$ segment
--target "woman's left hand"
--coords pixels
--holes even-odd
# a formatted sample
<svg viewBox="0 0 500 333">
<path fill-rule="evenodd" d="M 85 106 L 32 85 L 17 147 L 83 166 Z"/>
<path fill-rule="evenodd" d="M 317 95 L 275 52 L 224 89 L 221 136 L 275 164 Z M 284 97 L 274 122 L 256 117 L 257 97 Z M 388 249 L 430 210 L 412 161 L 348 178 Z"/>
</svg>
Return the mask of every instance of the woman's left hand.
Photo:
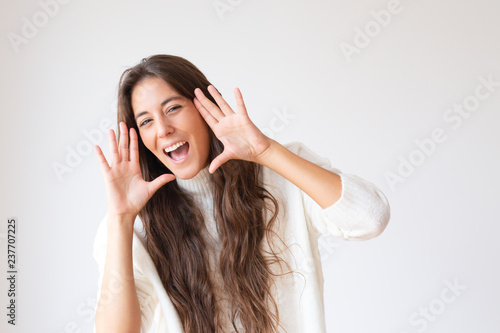
<svg viewBox="0 0 500 333">
<path fill-rule="evenodd" d="M 231 159 L 236 159 L 257 162 L 260 156 L 270 147 L 272 140 L 263 134 L 253 123 L 248 116 L 240 90 L 236 87 L 234 91 L 237 103 L 238 113 L 234 112 L 212 84 L 206 88 L 216 101 L 217 105 L 207 98 L 199 88 L 195 88 L 195 93 L 194 104 L 214 133 L 224 146 L 224 151 L 212 161 L 209 168 L 209 172 L 212 173 L 221 165 Z"/>
</svg>

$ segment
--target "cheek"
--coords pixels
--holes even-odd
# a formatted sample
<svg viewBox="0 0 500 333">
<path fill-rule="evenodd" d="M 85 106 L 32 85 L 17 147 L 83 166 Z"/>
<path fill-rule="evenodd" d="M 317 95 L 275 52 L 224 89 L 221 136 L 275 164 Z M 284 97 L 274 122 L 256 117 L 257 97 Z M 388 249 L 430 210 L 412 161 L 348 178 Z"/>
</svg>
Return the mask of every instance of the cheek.
<svg viewBox="0 0 500 333">
<path fill-rule="evenodd" d="M 208 126 L 203 122 L 202 126 L 198 127 L 198 131 L 199 135 L 198 138 L 200 146 L 200 152 L 201 152 L 204 157 L 205 155 L 207 159 L 208 158 L 210 149 L 210 134 Z"/>
<path fill-rule="evenodd" d="M 204 142 L 204 146 L 207 150 L 208 151 L 210 144 L 210 131 L 208 126 L 204 121 L 201 133 L 202 131 L 203 135 L 202 138 Z"/>
<path fill-rule="evenodd" d="M 191 130 L 195 133 L 197 133 L 198 140 L 201 140 L 200 144 L 203 146 L 208 146 L 209 144 L 209 129 L 208 125 L 202 117 L 198 114 L 196 118 L 196 121 L 192 122 L 194 126 Z"/>
<path fill-rule="evenodd" d="M 154 147 L 154 143 L 149 135 L 143 131 L 141 133 L 140 131 L 140 136 L 143 143 L 146 148 L 151 151 Z"/>
</svg>

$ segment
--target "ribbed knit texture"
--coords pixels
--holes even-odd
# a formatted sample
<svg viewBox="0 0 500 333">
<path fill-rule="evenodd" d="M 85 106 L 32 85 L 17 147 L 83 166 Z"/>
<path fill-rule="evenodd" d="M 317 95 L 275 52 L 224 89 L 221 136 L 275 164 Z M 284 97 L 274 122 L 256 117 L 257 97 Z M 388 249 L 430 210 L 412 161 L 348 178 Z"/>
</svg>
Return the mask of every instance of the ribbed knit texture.
<svg viewBox="0 0 500 333">
<path fill-rule="evenodd" d="M 325 324 L 323 294 L 323 278 L 318 239 L 321 235 L 338 237 L 347 240 L 366 240 L 381 235 L 390 218 L 390 206 L 384 194 L 373 184 L 353 174 L 345 174 L 330 165 L 329 160 L 317 155 L 300 143 L 295 142 L 283 146 L 294 153 L 322 167 L 340 175 L 342 183 L 342 194 L 340 199 L 329 207 L 322 209 L 316 202 L 297 187 L 270 169 L 262 167 L 262 177 L 264 186 L 280 202 L 280 213 L 277 220 L 278 232 L 288 247 L 282 256 L 295 272 L 276 279 L 273 288 L 274 295 L 279 307 L 280 321 L 288 333 L 302 333 L 307 332 L 322 333 L 326 332 Z M 133 252 L 135 282 L 142 315 L 141 332 L 154 332 L 149 330 L 154 321 L 157 333 L 183 333 L 181 323 L 174 307 L 161 283 L 155 267 L 144 245 L 145 240 L 141 222 L 138 218 L 134 226 Z M 208 251 L 214 280 L 221 281 L 216 269 L 221 245 L 219 241 L 212 212 L 213 204 L 208 182 L 210 175 L 206 167 L 193 178 L 188 180 L 177 179 L 179 186 L 193 195 L 197 203 L 203 211 L 210 241 Z M 94 244 L 94 257 L 99 266 L 98 296 L 101 288 L 106 252 L 106 217 L 104 217 L 97 232 Z M 224 290 L 220 289 L 216 293 L 220 302 L 225 302 Z M 234 332 L 228 328 L 227 332 Z"/>
</svg>

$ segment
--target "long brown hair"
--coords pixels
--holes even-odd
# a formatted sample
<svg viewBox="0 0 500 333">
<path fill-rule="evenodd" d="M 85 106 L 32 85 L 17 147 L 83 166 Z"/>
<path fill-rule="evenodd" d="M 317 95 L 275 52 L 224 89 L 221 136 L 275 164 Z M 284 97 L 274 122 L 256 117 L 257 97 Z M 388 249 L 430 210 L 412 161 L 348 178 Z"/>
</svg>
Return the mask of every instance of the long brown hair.
<svg viewBox="0 0 500 333">
<path fill-rule="evenodd" d="M 237 333 L 236 320 L 238 316 L 245 332 L 276 332 L 279 325 L 278 307 L 271 293 L 272 276 L 277 274 L 270 268 L 273 263 L 284 262 L 269 246 L 270 251 L 264 250 L 264 237 L 269 243 L 278 214 L 278 202 L 262 185 L 260 177 L 260 165 L 242 160 L 230 160 L 222 165 L 210 177 L 211 190 L 213 194 L 214 208 L 213 212 L 222 245 L 219 266 L 226 291 L 232 305 L 231 321 Z M 182 190 L 175 180 L 161 187 L 152 197 L 139 214 L 145 228 L 147 240 L 147 249 L 154 262 L 162 282 L 180 317 L 185 332 L 221 332 L 220 311 L 215 298 L 213 282 L 210 278 L 206 246 L 202 233 L 205 226 L 202 213 L 190 195 Z M 120 78 L 118 97 L 118 122 L 123 121 L 139 133 L 131 104 L 131 94 L 134 86 L 147 77 L 161 78 L 184 97 L 193 100 L 195 88 L 200 88 L 211 101 L 216 103 L 206 88 L 211 84 L 201 71 L 186 59 L 171 55 L 155 55 L 144 59 L 137 65 L 126 70 Z M 163 174 L 171 172 L 156 156 L 145 147 L 139 135 L 139 153 L 142 176 L 148 182 Z M 223 145 L 209 128 L 210 136 L 209 160 L 212 160 L 223 151 Z"/>
</svg>

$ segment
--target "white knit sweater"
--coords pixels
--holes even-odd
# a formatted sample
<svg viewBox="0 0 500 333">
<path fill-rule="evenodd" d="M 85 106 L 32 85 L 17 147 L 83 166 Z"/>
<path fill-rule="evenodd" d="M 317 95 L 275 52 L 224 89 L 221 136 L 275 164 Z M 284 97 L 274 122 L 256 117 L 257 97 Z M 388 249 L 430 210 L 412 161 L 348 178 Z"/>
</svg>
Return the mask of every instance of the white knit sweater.
<svg viewBox="0 0 500 333">
<path fill-rule="evenodd" d="M 275 172 L 265 167 L 261 169 L 264 186 L 279 201 L 278 232 L 288 248 L 278 243 L 274 249 L 285 250 L 281 255 L 295 272 L 276 279 L 273 288 L 273 295 L 278 305 L 280 321 L 287 333 L 297 333 L 310 332 L 321 333 L 326 332 L 325 324 L 323 294 L 323 277 L 318 242 L 319 235 L 334 236 L 347 240 L 365 240 L 378 236 L 385 228 L 390 218 L 390 206 L 384 194 L 373 184 L 353 174 L 345 174 L 330 165 L 328 160 L 317 155 L 300 143 L 283 145 L 294 153 L 341 176 L 342 186 L 341 198 L 331 206 L 323 209 L 304 192 Z M 134 278 L 142 315 L 141 332 L 183 333 L 182 326 L 176 311 L 162 284 L 152 260 L 145 247 L 145 235 L 141 220 L 137 218 L 134 225 L 133 248 Z M 218 254 L 221 248 L 212 214 L 212 198 L 208 188 L 209 174 L 208 167 L 199 172 L 194 178 L 187 180 L 177 179 L 179 186 L 192 195 L 203 210 L 207 228 L 209 232 L 210 246 L 207 250 L 212 268 L 217 267 Z M 100 293 L 105 261 L 107 235 L 105 216 L 98 229 L 94 244 L 94 257 L 99 267 L 98 296 Z M 217 281 L 221 281 L 218 269 L 212 269 L 212 277 Z M 224 291 L 220 289 L 217 295 L 219 302 L 224 302 Z M 227 320 L 227 332 L 235 332 Z M 286 332 L 281 327 L 279 332 Z M 154 331 L 150 327 L 157 327 Z"/>
</svg>

